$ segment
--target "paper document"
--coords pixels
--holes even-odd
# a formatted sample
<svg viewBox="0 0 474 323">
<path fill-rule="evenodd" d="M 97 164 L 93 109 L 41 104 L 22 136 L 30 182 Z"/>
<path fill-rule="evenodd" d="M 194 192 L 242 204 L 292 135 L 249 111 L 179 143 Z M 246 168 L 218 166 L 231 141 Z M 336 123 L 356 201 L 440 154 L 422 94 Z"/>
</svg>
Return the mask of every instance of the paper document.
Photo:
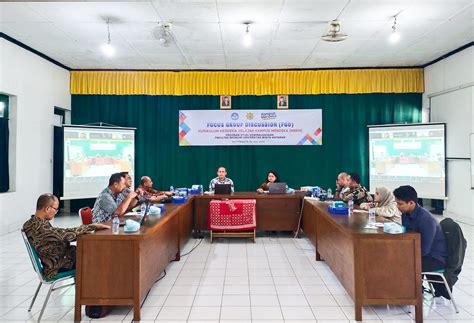
<svg viewBox="0 0 474 323">
<path fill-rule="evenodd" d="M 123 215 L 125 216 L 137 216 L 142 214 L 139 212 L 128 212 Z"/>
</svg>

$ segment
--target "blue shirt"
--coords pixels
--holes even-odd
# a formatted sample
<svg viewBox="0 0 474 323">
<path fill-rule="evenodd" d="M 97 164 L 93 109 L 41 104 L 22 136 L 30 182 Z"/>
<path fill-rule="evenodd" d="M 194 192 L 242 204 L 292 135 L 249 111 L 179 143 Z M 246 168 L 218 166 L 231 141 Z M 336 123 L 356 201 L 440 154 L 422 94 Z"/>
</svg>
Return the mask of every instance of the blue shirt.
<svg viewBox="0 0 474 323">
<path fill-rule="evenodd" d="M 402 224 L 406 227 L 407 231 L 419 232 L 421 237 L 421 252 L 422 256 L 430 256 L 446 264 L 447 248 L 445 237 L 441 229 L 441 226 L 430 212 L 417 204 L 414 210 L 410 213 L 402 213 Z"/>
</svg>

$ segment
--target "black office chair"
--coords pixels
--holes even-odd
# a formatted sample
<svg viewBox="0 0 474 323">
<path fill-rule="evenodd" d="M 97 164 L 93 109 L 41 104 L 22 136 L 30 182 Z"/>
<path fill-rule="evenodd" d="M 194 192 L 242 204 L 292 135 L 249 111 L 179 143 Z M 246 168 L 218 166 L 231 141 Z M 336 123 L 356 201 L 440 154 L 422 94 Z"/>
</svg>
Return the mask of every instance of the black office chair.
<svg viewBox="0 0 474 323">
<path fill-rule="evenodd" d="M 467 246 L 467 242 L 459 225 L 455 221 L 450 218 L 446 218 L 440 222 L 441 227 L 446 239 L 448 254 L 446 264 L 446 268 L 434 271 L 426 272 L 422 272 L 423 277 L 423 281 L 428 282 L 432 294 L 434 295 L 434 291 L 433 284 L 444 284 L 447 290 L 456 313 L 460 313 L 459 312 L 452 294 L 452 289 L 457 280 L 462 268 L 465 256 L 465 251 Z M 435 280 L 426 277 L 429 276 L 440 277 L 440 280 Z"/>
</svg>

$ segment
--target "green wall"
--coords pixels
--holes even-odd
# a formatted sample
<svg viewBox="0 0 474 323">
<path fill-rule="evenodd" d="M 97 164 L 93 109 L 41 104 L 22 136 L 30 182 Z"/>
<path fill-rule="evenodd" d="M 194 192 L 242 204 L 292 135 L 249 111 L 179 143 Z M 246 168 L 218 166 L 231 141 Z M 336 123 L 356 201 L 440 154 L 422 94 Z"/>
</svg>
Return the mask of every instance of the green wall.
<svg viewBox="0 0 474 323">
<path fill-rule="evenodd" d="M 290 187 L 297 188 L 304 185 L 334 186 L 335 178 L 340 171 L 357 172 L 361 175 L 363 184 L 368 185 L 368 132 L 366 125 L 421 122 L 422 95 L 417 93 L 403 94 L 317 95 L 290 95 L 289 100 L 290 109 L 323 109 L 323 146 L 241 146 L 179 147 L 178 142 L 178 110 L 200 110 L 219 109 L 219 96 L 160 96 L 72 95 L 72 124 L 81 124 L 103 122 L 125 127 L 136 127 L 136 184 L 142 175 L 151 175 L 157 188 L 165 189 L 172 185 L 179 187 L 202 183 L 206 188 L 210 179 L 216 176 L 216 168 L 221 165 L 227 166 L 228 176 L 234 180 L 236 191 L 254 191 L 265 178 L 269 169 L 278 171 L 282 180 L 286 181 Z M 240 96 L 232 97 L 232 109 L 274 109 L 276 105 L 276 96 Z"/>
</svg>

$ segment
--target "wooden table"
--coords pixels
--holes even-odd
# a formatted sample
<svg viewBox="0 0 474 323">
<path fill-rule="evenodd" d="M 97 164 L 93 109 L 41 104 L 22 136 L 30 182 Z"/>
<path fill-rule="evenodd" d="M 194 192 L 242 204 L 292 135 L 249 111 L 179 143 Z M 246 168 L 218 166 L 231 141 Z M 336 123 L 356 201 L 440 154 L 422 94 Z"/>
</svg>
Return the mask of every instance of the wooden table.
<svg viewBox="0 0 474 323">
<path fill-rule="evenodd" d="M 418 233 L 410 233 L 393 235 L 383 233 L 383 228 L 373 229 L 365 229 L 368 213 L 355 213 L 351 216 L 345 215 L 332 215 L 327 210 L 326 204 L 320 202 L 305 200 L 303 212 L 303 230 L 316 249 L 316 260 L 324 259 L 354 301 L 355 305 L 355 320 L 362 321 L 362 305 L 390 304 L 403 305 L 414 305 L 416 309 L 416 322 L 422 322 L 421 265 L 421 254 L 420 237 Z M 377 216 L 377 222 L 387 221 Z"/>
<path fill-rule="evenodd" d="M 254 192 L 239 192 L 228 195 L 204 195 L 194 196 L 194 230 L 198 231 L 203 230 L 208 230 L 208 219 L 209 201 L 216 199 L 256 199 L 257 230 L 264 231 L 297 231 L 304 193 L 286 194 L 261 194 Z"/>
<path fill-rule="evenodd" d="M 158 218 L 151 218 L 142 225 L 140 232 L 132 234 L 123 233 L 123 228 L 118 235 L 113 235 L 110 230 L 99 231 L 93 234 L 79 236 L 77 244 L 75 321 L 81 320 L 81 305 L 132 305 L 134 310 L 134 321 L 140 321 L 140 306 L 148 292 L 171 260 L 179 260 L 183 246 L 191 236 L 192 230 L 208 230 L 208 204 L 213 199 L 227 198 L 232 199 L 255 199 L 257 211 L 257 230 L 269 230 L 292 231 L 297 230 L 303 198 L 303 194 L 273 195 L 250 193 L 235 193 L 231 195 L 213 195 L 193 196 L 183 205 L 167 204 L 165 212 Z M 421 271 L 421 251 L 419 234 L 413 233 L 396 235 L 384 234 L 381 229 L 371 230 L 364 229 L 367 214 L 355 214 L 349 217 L 345 215 L 332 215 L 328 213 L 323 203 L 305 200 L 303 212 L 303 230 L 316 248 L 316 260 L 325 260 L 355 302 L 355 320 L 362 320 L 362 306 L 377 304 L 397 304 L 416 305 L 416 322 L 422 322 Z"/>
<path fill-rule="evenodd" d="M 140 305 L 150 289 L 162 273 L 171 260 L 179 260 L 182 248 L 191 235 L 192 227 L 193 203 L 191 199 L 182 205 L 168 204 L 164 212 L 160 217 L 150 216 L 143 224 L 138 233 L 124 233 L 122 227 L 118 235 L 111 234 L 111 230 L 96 231 L 96 233 L 79 236 L 77 244 L 76 269 L 76 292 L 74 321 L 81 321 L 81 305 L 132 305 L 134 312 L 133 321 L 140 321 Z"/>
</svg>

